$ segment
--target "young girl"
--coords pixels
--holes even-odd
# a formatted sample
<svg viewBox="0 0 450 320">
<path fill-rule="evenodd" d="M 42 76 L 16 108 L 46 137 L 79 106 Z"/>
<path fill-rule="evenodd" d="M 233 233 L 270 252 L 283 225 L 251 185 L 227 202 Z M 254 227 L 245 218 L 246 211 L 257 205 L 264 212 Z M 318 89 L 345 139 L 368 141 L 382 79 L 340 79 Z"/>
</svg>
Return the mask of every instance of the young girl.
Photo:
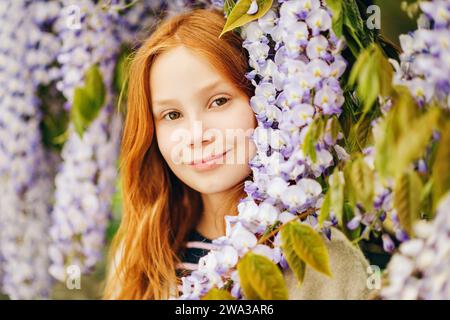
<svg viewBox="0 0 450 320">
<path fill-rule="evenodd" d="M 248 68 L 248 58 L 240 36 L 233 32 L 228 32 L 219 39 L 225 20 L 221 12 L 209 10 L 194 10 L 171 18 L 162 23 L 135 54 L 130 69 L 128 105 L 121 150 L 121 174 L 123 186 L 123 218 L 110 252 L 111 267 L 105 291 L 105 299 L 165 299 L 177 294 L 175 289 L 181 276 L 196 268 L 198 260 L 213 247 L 212 240 L 225 234 L 225 215 L 236 215 L 238 200 L 245 197 L 244 182 L 253 177 L 248 163 L 255 153 L 256 148 L 249 136 L 258 123 L 248 101 L 254 95 L 254 87 L 245 77 Z M 363 298 L 366 294 L 365 284 L 367 263 L 361 253 L 351 245 L 339 231 L 333 229 L 333 240 L 327 244 L 334 278 L 330 279 L 308 269 L 302 287 L 297 288 L 291 271 L 286 272 L 291 298 Z"/>
</svg>

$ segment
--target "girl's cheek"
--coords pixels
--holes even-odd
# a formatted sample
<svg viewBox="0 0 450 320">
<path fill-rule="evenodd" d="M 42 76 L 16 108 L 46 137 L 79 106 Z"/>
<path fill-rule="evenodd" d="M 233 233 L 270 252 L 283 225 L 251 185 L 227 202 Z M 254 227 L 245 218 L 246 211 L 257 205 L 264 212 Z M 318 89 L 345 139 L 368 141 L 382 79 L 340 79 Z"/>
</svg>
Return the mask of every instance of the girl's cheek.
<svg viewBox="0 0 450 320">
<path fill-rule="evenodd" d="M 190 133 L 184 129 L 175 127 L 174 128 L 170 128 L 161 132 L 161 141 L 160 150 L 166 162 L 170 163 L 174 165 L 181 165 L 188 161 L 190 156 L 187 152 L 189 149 Z"/>
<path fill-rule="evenodd" d="M 222 149 L 232 146 L 238 150 L 234 150 L 246 158 L 255 154 L 256 147 L 252 138 L 249 138 L 249 134 L 253 132 L 257 125 L 257 121 L 253 111 L 247 101 L 243 99 L 240 101 L 235 101 L 236 105 L 231 106 L 222 112 L 211 113 L 203 118 L 202 129 L 206 136 L 205 130 L 212 129 L 209 134 L 214 135 L 216 139 L 223 141 Z M 182 151 L 187 149 L 190 132 L 186 128 L 178 131 L 176 126 L 170 127 L 163 123 L 156 126 L 156 130 L 157 140 L 161 154 L 166 161 L 174 165 L 180 164 Z M 184 134 L 177 134 L 182 131 Z"/>
<path fill-rule="evenodd" d="M 172 143 L 170 138 L 171 134 L 169 130 L 166 130 L 159 128 L 156 131 L 158 146 L 161 154 L 166 161 L 167 162 L 172 162 L 171 159 L 171 151 L 173 147 L 172 147 L 171 143 Z"/>
</svg>

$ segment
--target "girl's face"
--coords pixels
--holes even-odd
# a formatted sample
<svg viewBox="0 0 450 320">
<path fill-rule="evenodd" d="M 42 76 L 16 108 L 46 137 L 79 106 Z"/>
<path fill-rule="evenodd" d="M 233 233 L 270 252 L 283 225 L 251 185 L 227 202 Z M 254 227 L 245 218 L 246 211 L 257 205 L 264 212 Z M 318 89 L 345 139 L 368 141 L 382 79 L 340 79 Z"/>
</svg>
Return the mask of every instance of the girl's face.
<svg viewBox="0 0 450 320">
<path fill-rule="evenodd" d="M 185 47 L 180 46 L 163 53 L 156 58 L 151 68 L 150 77 L 151 104 L 159 150 L 170 168 L 179 179 L 196 191 L 206 194 L 226 191 L 242 181 L 251 172 L 247 162 L 255 155 L 256 147 L 249 136 L 258 123 L 249 104 L 249 97 L 238 89 L 225 77 L 203 58 Z M 207 161 L 211 156 L 216 159 Z"/>
</svg>

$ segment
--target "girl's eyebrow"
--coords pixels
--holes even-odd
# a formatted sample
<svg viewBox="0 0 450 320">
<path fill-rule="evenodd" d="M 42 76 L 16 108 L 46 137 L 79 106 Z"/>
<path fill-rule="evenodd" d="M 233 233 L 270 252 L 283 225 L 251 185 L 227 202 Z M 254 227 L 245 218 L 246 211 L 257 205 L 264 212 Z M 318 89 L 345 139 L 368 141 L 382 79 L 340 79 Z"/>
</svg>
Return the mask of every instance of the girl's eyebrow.
<svg viewBox="0 0 450 320">
<path fill-rule="evenodd" d="M 158 100 L 153 103 L 153 107 L 160 106 L 168 104 L 176 104 L 174 105 L 178 104 L 178 100 L 176 99 L 161 99 L 163 100 Z"/>
<path fill-rule="evenodd" d="M 214 89 L 224 83 L 224 81 L 220 79 L 217 80 L 205 86 L 197 91 L 197 94 L 200 95 L 206 92 Z"/>
<path fill-rule="evenodd" d="M 209 91 L 214 89 L 220 85 L 224 83 L 224 81 L 220 79 L 206 85 L 197 91 L 197 95 L 201 95 Z M 154 101 L 153 105 L 154 107 L 162 105 L 170 104 L 175 105 L 179 104 L 179 100 L 172 98 L 168 98 L 166 99 L 161 99 Z"/>
</svg>

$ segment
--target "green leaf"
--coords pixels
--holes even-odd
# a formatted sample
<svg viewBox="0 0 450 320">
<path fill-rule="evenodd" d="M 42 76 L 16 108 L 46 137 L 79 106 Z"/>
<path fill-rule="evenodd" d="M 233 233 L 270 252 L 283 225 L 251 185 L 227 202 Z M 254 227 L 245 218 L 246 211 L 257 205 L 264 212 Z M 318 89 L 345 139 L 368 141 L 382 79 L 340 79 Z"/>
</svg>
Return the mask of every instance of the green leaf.
<svg viewBox="0 0 450 320">
<path fill-rule="evenodd" d="M 355 207 L 357 201 L 356 200 L 356 192 L 353 185 L 351 175 L 352 177 L 352 167 L 353 163 L 352 161 L 348 161 L 345 165 L 343 169 L 344 176 L 345 182 L 346 180 L 344 191 L 345 196 L 345 200 L 353 207 Z"/>
<path fill-rule="evenodd" d="M 267 257 L 249 252 L 241 260 L 238 264 L 237 268 L 240 279 L 240 283 L 246 298 L 254 300 L 288 300 L 288 293 L 284 278 L 282 273 L 278 266 Z"/>
<path fill-rule="evenodd" d="M 224 12 L 228 18 L 228 16 L 229 16 L 236 3 L 235 2 L 234 0 L 225 0 L 224 3 Z"/>
<path fill-rule="evenodd" d="M 369 44 L 365 35 L 367 31 L 364 27 L 364 22 L 362 18 L 355 0 L 343 0 L 342 4 L 343 12 L 342 14 L 343 18 L 343 23 L 345 31 L 345 37 L 348 44 L 352 44 L 352 52 L 357 58 L 359 50 L 361 50 Z"/>
<path fill-rule="evenodd" d="M 74 94 L 74 101 L 71 110 L 71 120 L 73 123 L 76 131 L 81 137 L 84 131 L 88 125 L 90 121 L 86 118 L 84 114 L 84 110 L 89 110 L 90 106 L 94 104 L 94 103 L 87 93 L 85 89 L 81 88 L 76 88 Z"/>
<path fill-rule="evenodd" d="M 365 69 L 363 68 L 359 76 L 359 85 L 357 88 L 358 95 L 359 95 L 364 103 L 363 113 L 367 113 L 376 101 L 378 96 L 380 95 L 380 81 L 377 74 L 376 67 L 377 61 L 372 58 L 368 62 Z"/>
<path fill-rule="evenodd" d="M 394 206 L 397 212 L 400 224 L 409 235 L 413 236 L 413 223 L 420 218 L 420 198 L 423 186 L 420 177 L 416 172 L 412 170 L 401 175 L 396 179 L 394 189 Z"/>
<path fill-rule="evenodd" d="M 403 132 L 410 131 L 411 122 L 418 118 L 420 115 L 420 110 L 418 105 L 415 100 L 410 91 L 407 87 L 403 86 L 395 86 L 393 94 L 394 103 L 391 109 L 392 113 L 388 113 L 394 118 L 392 123 L 389 125 L 393 125 L 394 133 L 396 137 L 400 137 Z"/>
<path fill-rule="evenodd" d="M 355 58 L 359 56 L 360 52 L 363 48 L 360 42 L 356 42 L 353 38 L 353 35 L 350 34 L 344 24 L 343 32 L 344 38 L 345 38 L 347 47 L 351 50 L 350 51 Z"/>
<path fill-rule="evenodd" d="M 318 141 L 323 135 L 325 128 L 325 122 L 323 117 L 314 120 L 309 126 L 306 130 L 308 130 L 305 136 L 304 141 L 302 145 L 302 149 L 305 154 L 311 158 L 312 162 L 316 162 L 317 156 L 316 149 L 316 145 Z"/>
<path fill-rule="evenodd" d="M 348 137 L 348 147 L 350 153 L 357 152 L 361 151 L 372 142 L 372 121 L 374 118 L 374 116 L 369 116 L 368 114 L 362 116 L 357 123 L 351 126 Z"/>
<path fill-rule="evenodd" d="M 346 25 L 357 33 L 363 33 L 364 31 L 364 22 L 362 18 L 355 0 L 344 0 L 343 3 L 345 7 L 345 21 Z"/>
<path fill-rule="evenodd" d="M 364 103 L 364 113 L 367 113 L 375 102 L 378 96 L 389 96 L 392 90 L 393 69 L 387 58 L 380 47 L 376 44 L 372 44 L 359 55 L 351 71 L 349 79 L 349 85 L 353 87 L 356 83 L 358 95 Z"/>
<path fill-rule="evenodd" d="M 318 220 L 319 226 L 321 226 L 322 227 L 324 222 L 329 218 L 330 212 L 330 200 L 331 196 L 330 195 L 330 191 L 328 191 L 325 196 L 321 207 Z"/>
<path fill-rule="evenodd" d="M 340 37 L 342 36 L 344 20 L 343 9 L 343 0 L 327 0 L 326 3 L 331 10 L 332 12 L 332 26 L 333 30 L 336 35 L 336 36 Z"/>
<path fill-rule="evenodd" d="M 448 119 L 441 133 L 441 137 L 439 143 L 435 159 L 432 168 L 433 190 L 433 208 L 435 209 L 439 201 L 450 189 L 450 122 Z"/>
<path fill-rule="evenodd" d="M 89 96 L 95 103 L 91 106 L 91 111 L 85 111 L 87 117 L 91 116 L 90 119 L 94 119 L 103 105 L 105 101 L 106 92 L 101 73 L 97 65 L 93 65 L 85 74 L 85 86 L 86 92 Z"/>
<path fill-rule="evenodd" d="M 369 167 L 365 161 L 362 157 L 358 157 L 352 164 L 351 175 L 351 181 L 355 195 L 356 200 L 368 211 L 372 210 L 373 205 L 374 191 L 374 183 L 375 179 L 373 170 L 369 168 Z"/>
<path fill-rule="evenodd" d="M 395 153 L 395 128 L 391 125 L 393 118 L 391 112 L 389 112 L 388 117 L 381 121 L 375 132 L 375 167 L 377 171 L 381 177 L 386 177 L 391 176 L 392 172 L 390 170 L 391 162 Z"/>
<path fill-rule="evenodd" d="M 356 139 L 357 143 L 360 148 L 360 150 L 363 150 L 368 145 L 373 143 L 372 131 L 373 125 L 372 127 L 372 122 L 377 115 L 375 114 L 370 115 L 372 116 L 367 115 L 363 116 L 358 122 L 355 126 L 356 132 Z"/>
<path fill-rule="evenodd" d="M 107 239 L 108 243 L 112 243 L 111 242 L 116 234 L 120 226 L 120 221 L 116 220 L 117 219 L 113 219 L 109 221 L 109 222 L 106 229 L 106 241 Z"/>
<path fill-rule="evenodd" d="M 288 264 L 290 268 L 294 273 L 298 281 L 298 287 L 302 284 L 304 279 L 306 268 L 305 262 L 300 259 L 295 250 L 294 236 L 292 236 L 292 232 L 287 232 L 283 230 L 281 232 L 281 246 L 285 257 Z"/>
<path fill-rule="evenodd" d="M 329 183 L 330 187 L 329 189 L 330 195 L 330 199 L 331 207 L 340 225 L 343 226 L 343 219 L 342 215 L 343 213 L 344 197 L 344 193 L 345 181 L 344 174 L 336 168 L 333 173 L 329 178 Z"/>
<path fill-rule="evenodd" d="M 252 0 L 239 0 L 233 8 L 228 17 L 222 32 L 219 37 L 220 38 L 223 34 L 236 28 L 244 25 L 259 18 L 264 16 L 268 12 L 272 5 L 273 0 L 257 0 L 258 9 L 257 13 L 252 15 L 248 15 L 247 12 L 249 10 Z"/>
<path fill-rule="evenodd" d="M 329 128 L 331 136 L 332 139 L 335 140 L 338 138 L 339 133 L 343 132 L 342 131 L 341 124 L 340 126 L 339 119 L 335 116 L 333 116 L 330 120 L 329 124 Z"/>
<path fill-rule="evenodd" d="M 57 91 L 50 90 L 50 86 L 41 86 L 37 88 L 36 94 L 40 102 L 40 109 L 42 113 L 42 119 L 40 123 L 40 127 L 42 136 L 42 141 L 46 148 L 48 148 L 60 152 L 64 143 L 67 139 L 68 135 L 69 114 L 62 108 L 52 108 L 56 104 L 63 104 L 64 99 L 61 93 Z"/>
<path fill-rule="evenodd" d="M 210 290 L 200 299 L 203 300 L 236 300 L 228 291 L 219 289 L 218 288 L 214 288 Z"/>
<path fill-rule="evenodd" d="M 432 195 L 433 197 L 433 180 L 431 179 L 426 182 L 426 183 L 423 187 L 422 192 L 420 197 L 421 207 L 421 219 L 429 220 L 433 218 L 434 217 L 433 202 Z"/>
<path fill-rule="evenodd" d="M 254 280 L 250 278 L 251 271 L 248 271 L 249 268 L 244 264 L 242 267 L 242 261 L 238 264 L 237 268 L 240 279 L 240 284 L 243 291 L 243 293 L 246 299 L 251 300 L 264 300 L 254 288 L 253 285 Z"/>
<path fill-rule="evenodd" d="M 396 87 L 394 91 L 392 107 L 375 132 L 375 166 L 381 177 L 396 177 L 409 169 L 412 163 L 424 155 L 427 146 L 430 142 L 431 136 L 440 116 L 440 109 L 433 107 L 424 112 L 419 108 L 408 89 L 404 87 Z"/>
<path fill-rule="evenodd" d="M 311 126 L 306 133 L 304 141 L 302 145 L 302 149 L 305 154 L 306 155 L 310 157 L 313 163 L 316 161 L 317 157 L 315 146 L 316 141 L 314 139 L 314 131 L 313 133 L 314 128 Z"/>
<path fill-rule="evenodd" d="M 405 130 L 399 138 L 397 143 L 396 154 L 396 159 L 391 163 L 395 166 L 391 169 L 395 172 L 401 172 L 414 161 L 418 160 L 424 153 L 428 144 L 429 144 L 433 131 L 436 126 L 440 114 L 438 108 L 433 108 L 424 115 L 409 123 L 408 126 L 409 130 Z M 410 128 L 414 128 L 414 130 L 410 130 Z"/>
<path fill-rule="evenodd" d="M 309 225 L 296 221 L 292 221 L 283 227 L 282 231 L 282 238 L 284 233 L 286 233 L 285 237 L 291 237 L 292 239 L 295 252 L 300 259 L 317 271 L 329 276 L 331 276 L 331 272 L 327 248 L 321 236 Z"/>
<path fill-rule="evenodd" d="M 76 88 L 74 92 L 74 97 L 73 104 L 71 108 L 70 118 L 74 125 L 76 131 L 81 137 L 84 131 L 88 128 L 91 123 L 98 115 L 105 101 L 105 88 L 99 68 L 95 64 L 85 73 L 85 83 L 83 87 Z"/>
<path fill-rule="evenodd" d="M 369 59 L 370 59 L 369 50 L 364 50 L 357 58 L 351 70 L 348 81 L 349 85 L 351 86 L 355 85 L 358 79 L 360 73 L 363 68 Z"/>
</svg>

